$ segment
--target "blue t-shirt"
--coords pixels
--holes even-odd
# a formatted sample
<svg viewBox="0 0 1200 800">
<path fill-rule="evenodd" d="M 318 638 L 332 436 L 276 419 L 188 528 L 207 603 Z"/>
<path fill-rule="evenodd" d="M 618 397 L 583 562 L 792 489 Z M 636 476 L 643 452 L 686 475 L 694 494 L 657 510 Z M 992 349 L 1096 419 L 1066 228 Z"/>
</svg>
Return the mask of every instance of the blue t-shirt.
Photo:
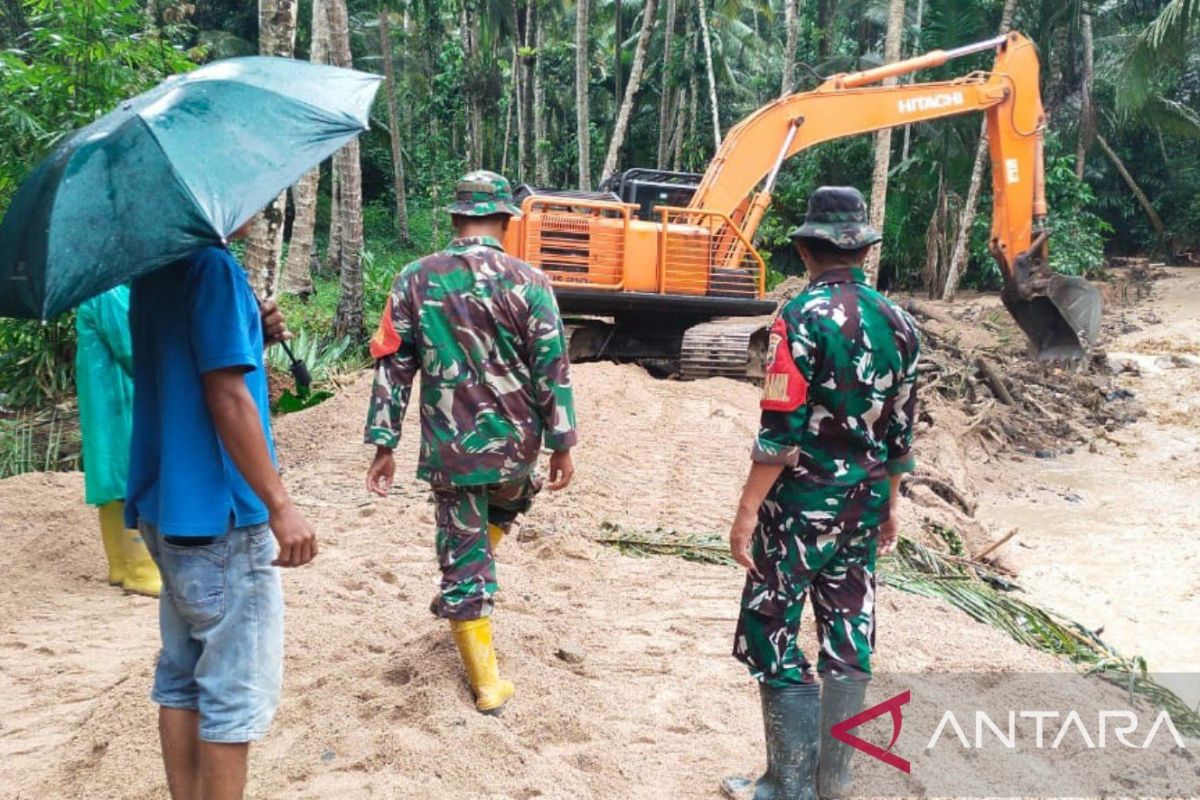
<svg viewBox="0 0 1200 800">
<path fill-rule="evenodd" d="M 209 536 L 225 534 L 229 529 L 267 522 L 268 510 L 237 470 L 221 443 L 206 404 L 201 376 L 207 372 L 230 367 L 244 370 L 246 386 L 257 405 L 273 462 L 276 457 L 271 442 L 267 380 L 263 360 L 263 334 L 257 301 L 243 269 L 227 250 L 210 246 L 179 262 L 139 278 L 133 283 L 130 302 L 130 322 L 134 359 L 134 416 L 126 499 L 126 524 L 134 528 L 139 519 L 155 525 L 162 534 L 177 536 Z"/>
</svg>

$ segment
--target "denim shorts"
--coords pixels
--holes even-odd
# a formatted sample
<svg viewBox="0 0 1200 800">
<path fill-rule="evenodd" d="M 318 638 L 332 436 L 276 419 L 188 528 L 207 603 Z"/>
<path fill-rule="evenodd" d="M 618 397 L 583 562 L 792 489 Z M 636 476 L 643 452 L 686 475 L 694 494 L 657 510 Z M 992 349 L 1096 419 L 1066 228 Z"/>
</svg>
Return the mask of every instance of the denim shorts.
<svg viewBox="0 0 1200 800">
<path fill-rule="evenodd" d="M 282 682 L 283 600 L 279 569 L 270 565 L 278 549 L 267 524 L 235 528 L 206 545 L 182 546 L 166 542 L 154 526 L 143 522 L 140 529 L 146 544 L 161 573 L 164 585 L 160 598 L 160 624 L 162 647 L 158 660 L 151 699 L 163 707 L 196 710 L 199 714 L 199 736 L 204 742 L 241 743 L 258 740 L 266 734 L 276 710 Z"/>
</svg>

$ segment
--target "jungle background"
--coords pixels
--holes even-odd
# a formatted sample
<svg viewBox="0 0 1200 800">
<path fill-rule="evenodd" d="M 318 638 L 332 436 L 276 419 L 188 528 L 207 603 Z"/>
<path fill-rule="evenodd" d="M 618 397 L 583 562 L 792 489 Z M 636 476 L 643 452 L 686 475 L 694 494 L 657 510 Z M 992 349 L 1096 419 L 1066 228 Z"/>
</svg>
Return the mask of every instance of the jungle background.
<svg viewBox="0 0 1200 800">
<path fill-rule="evenodd" d="M 1103 271 L 1106 256 L 1138 253 L 1174 260 L 1200 259 L 1200 167 L 1193 155 L 1200 129 L 1200 0 L 1002 0 L 388 0 L 260 0 L 259 4 L 225 0 L 0 0 L 0 213 L 21 180 L 62 136 L 168 76 L 211 60 L 256 53 L 303 58 L 385 75 L 368 134 L 300 182 L 265 215 L 241 253 L 259 290 L 281 296 L 302 355 L 319 380 L 365 363 L 365 337 L 394 275 L 409 261 L 444 244 L 450 233 L 445 207 L 458 174 L 482 166 L 537 187 L 595 188 L 615 172 L 635 166 L 702 172 L 728 127 L 782 93 L 812 89 L 827 76 L 1019 29 L 1039 45 L 1048 122 L 1047 177 L 1053 267 L 1075 275 Z M 868 193 L 886 234 L 877 265 L 881 286 L 949 298 L 960 288 L 996 289 L 1000 276 L 984 249 L 991 206 L 980 117 L 970 116 L 823 144 L 786 163 L 758 240 L 774 279 L 803 270 L 787 248 L 786 232 L 802 218 L 807 194 L 818 184 L 851 184 Z M 0 320 L 0 474 L 78 466 L 73 404 L 74 326 L 69 313 L 46 324 Z M 916 76 L 918 80 L 946 79 L 990 66 L 986 52 Z"/>
</svg>

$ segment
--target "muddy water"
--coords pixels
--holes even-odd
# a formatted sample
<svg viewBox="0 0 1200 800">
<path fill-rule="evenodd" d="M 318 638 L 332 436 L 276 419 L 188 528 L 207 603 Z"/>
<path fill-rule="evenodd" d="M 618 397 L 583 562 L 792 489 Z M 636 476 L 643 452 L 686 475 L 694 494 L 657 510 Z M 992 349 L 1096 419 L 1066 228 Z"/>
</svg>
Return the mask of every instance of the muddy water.
<svg viewBox="0 0 1200 800">
<path fill-rule="evenodd" d="M 1200 347 L 1200 270 L 1180 270 L 1157 285 L 1155 307 L 1162 321 L 1107 343 L 1111 355 L 1136 361 L 1142 372 L 1121 380 L 1147 407 L 1146 419 L 1114 435 L 1122 443 L 1099 441 L 1092 449 L 1053 459 L 1031 459 L 1006 465 L 982 498 L 981 515 L 999 527 L 1019 527 L 1020 533 L 1005 553 L 1021 570 L 1020 582 L 1032 598 L 1102 632 L 1102 637 L 1125 656 L 1142 655 L 1154 673 L 1200 672 L 1200 446 L 1200 367 L 1195 366 Z M 1200 702 L 1196 679 L 1185 685 L 1166 677 L 1193 705 Z"/>
</svg>

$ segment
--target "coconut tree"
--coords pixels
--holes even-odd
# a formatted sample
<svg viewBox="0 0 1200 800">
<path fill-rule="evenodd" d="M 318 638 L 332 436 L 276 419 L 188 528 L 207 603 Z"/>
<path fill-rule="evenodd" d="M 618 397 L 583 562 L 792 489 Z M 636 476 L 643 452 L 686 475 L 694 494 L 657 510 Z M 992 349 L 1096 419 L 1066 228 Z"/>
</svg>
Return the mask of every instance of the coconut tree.
<svg viewBox="0 0 1200 800">
<path fill-rule="evenodd" d="M 958 229 L 950 263 L 946 272 L 945 283 L 940 293 L 942 299 L 949 299 L 953 297 L 957 289 L 959 281 L 965 269 L 969 252 L 970 237 L 978 205 L 978 200 L 988 153 L 986 121 L 981 124 L 979 140 L 977 146 L 967 193 L 960 216 Z M 1000 34 L 1007 33 L 1011 26 L 1013 17 L 1017 4 L 1017 0 L 1005 0 L 1002 12 L 999 30 Z"/>
<path fill-rule="evenodd" d="M 712 44 L 708 21 L 708 14 L 705 4 L 705 0 L 697 0 L 697 10 L 704 52 L 714 139 L 714 147 L 719 149 L 722 139 L 717 91 L 713 62 Z"/>
<path fill-rule="evenodd" d="M 578 178 L 579 188 L 586 191 L 591 189 L 590 163 L 589 62 L 589 0 L 576 0 L 575 54 L 576 112 L 576 136 L 578 144 Z"/>
<path fill-rule="evenodd" d="M 390 11 L 385 4 L 380 5 L 378 21 L 381 53 L 384 70 L 386 99 L 387 103 L 393 174 L 393 186 L 396 204 L 394 222 L 397 235 L 401 241 L 406 242 L 410 239 L 408 222 L 405 177 L 401 146 L 400 123 L 397 98 L 397 83 L 395 74 L 389 17 Z"/>
<path fill-rule="evenodd" d="M 795 86 L 796 51 L 799 38 L 799 16 L 797 6 L 798 0 L 783 0 L 785 8 L 785 28 L 786 34 L 780 96 L 785 96 L 791 93 Z"/>
<path fill-rule="evenodd" d="M 362 257 L 363 240 L 361 169 L 359 144 L 356 138 L 338 151 L 335 157 L 338 173 L 338 210 L 340 234 L 339 265 L 340 295 L 333 322 L 335 335 L 360 339 L 364 330 Z M 345 0 L 323 0 L 328 25 L 330 61 L 337 67 L 352 68 L 348 17 Z"/>
<path fill-rule="evenodd" d="M 882 230 L 885 216 L 891 149 L 891 128 L 876 132 L 875 138 L 875 154 L 869 215 L 872 225 Z M 899 61 L 901 47 L 905 8 L 905 0 L 890 0 L 885 45 L 885 62 Z M 867 279 L 872 286 L 876 283 L 879 267 L 880 249 L 877 245 L 871 249 L 864 265 Z M 893 85 L 897 82 L 895 77 L 886 79 L 883 85 Z"/>
<path fill-rule="evenodd" d="M 272 295 L 276 292 L 283 241 L 287 202 L 287 193 L 283 192 L 258 216 L 246 241 L 245 262 L 252 286 L 263 296 Z M 259 0 L 259 34 L 260 54 L 267 56 L 292 57 L 294 53 L 298 2 L 294 0 Z"/>
<path fill-rule="evenodd" d="M 647 52 L 655 19 L 656 0 L 645 0 L 642 11 L 642 24 L 638 38 L 628 84 L 621 102 L 602 172 L 602 183 L 616 171 L 620 151 L 625 141 L 634 102 L 642 77 Z"/>
<path fill-rule="evenodd" d="M 283 292 L 292 295 L 307 296 L 313 292 L 312 265 L 315 246 L 316 207 L 320 170 L 320 165 L 307 172 L 291 190 L 294 214 L 286 262 L 283 268 L 280 284 Z M 312 0 L 310 59 L 313 63 L 328 63 L 328 28 L 324 4 L 325 0 Z"/>
</svg>

